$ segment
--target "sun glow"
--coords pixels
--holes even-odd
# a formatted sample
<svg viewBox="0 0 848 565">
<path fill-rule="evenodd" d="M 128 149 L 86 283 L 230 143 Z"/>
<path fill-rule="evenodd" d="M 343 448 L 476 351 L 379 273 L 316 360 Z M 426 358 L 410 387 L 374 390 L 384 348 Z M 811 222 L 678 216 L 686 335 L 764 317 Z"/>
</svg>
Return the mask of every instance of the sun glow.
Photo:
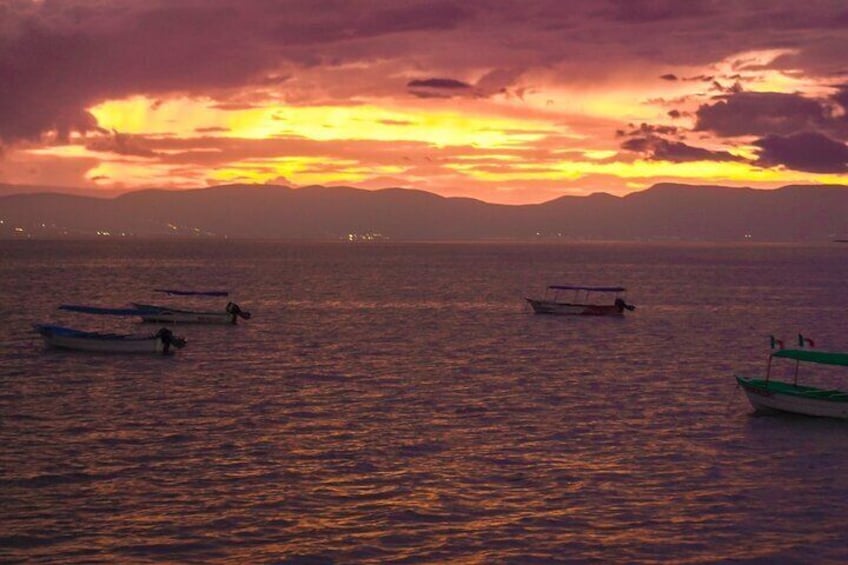
<svg viewBox="0 0 848 565">
<path fill-rule="evenodd" d="M 591 175 L 606 175 L 623 179 L 646 179 L 658 177 L 686 181 L 701 181 L 705 179 L 719 179 L 726 182 L 780 182 L 786 177 L 786 172 L 779 169 L 759 169 L 744 163 L 704 161 L 680 163 L 660 161 L 637 160 L 632 162 L 561 161 L 545 165 L 531 164 L 506 165 L 497 169 L 478 167 L 473 164 L 450 164 L 449 168 L 471 178 L 482 181 L 499 182 L 527 180 L 560 181 L 572 181 Z M 828 175 L 816 175 L 820 179 Z"/>
<path fill-rule="evenodd" d="M 645 124 L 684 128 L 687 113 L 713 95 L 701 80 L 682 80 L 683 76 L 700 76 L 706 69 L 678 69 L 680 80 L 636 75 L 605 85 L 562 86 L 553 75 L 538 75 L 539 86 L 516 96 L 497 96 L 487 99 L 461 98 L 450 99 L 376 98 L 338 105 L 225 104 L 210 97 L 179 97 L 158 100 L 142 96 L 108 101 L 89 109 L 101 127 L 116 139 L 97 144 L 85 136 L 73 136 L 70 143 L 29 150 L 34 155 L 91 163 L 84 176 L 94 184 L 130 187 L 158 186 L 180 188 L 234 182 L 273 183 L 282 179 L 295 185 L 338 184 L 373 187 L 386 182 L 449 194 L 463 186 L 473 187 L 485 201 L 505 186 L 536 186 L 543 182 L 567 191 L 589 179 L 609 179 L 610 191 L 651 184 L 659 179 L 744 185 L 816 182 L 844 183 L 840 175 L 820 175 L 754 166 L 759 149 L 752 145 L 738 145 L 731 150 L 749 163 L 708 161 L 680 163 L 634 159 L 633 154 L 623 153 L 616 133 Z M 713 65 L 715 76 L 746 76 L 745 89 L 758 87 L 788 90 L 814 87 L 790 74 L 764 70 L 764 66 L 790 51 L 742 53 Z M 717 139 L 699 139 L 696 145 L 714 150 L 727 150 Z M 688 108 L 679 119 L 669 117 L 670 108 Z"/>
<path fill-rule="evenodd" d="M 356 183 L 374 175 L 391 175 L 404 173 L 405 168 L 397 166 L 367 167 L 358 161 L 311 157 L 293 157 L 262 160 L 253 159 L 231 164 L 212 173 L 210 177 L 212 181 L 223 183 L 248 181 L 259 183 L 270 183 L 280 178 L 290 179 L 300 185 L 346 183 Z"/>
<path fill-rule="evenodd" d="M 390 142 L 409 141 L 428 143 L 437 147 L 471 145 L 483 148 L 507 147 L 536 140 L 559 129 L 544 121 L 521 120 L 484 113 L 474 113 L 441 109 L 433 110 L 383 108 L 372 105 L 328 106 L 274 106 L 239 109 L 223 109 L 210 99 L 194 99 L 184 98 L 155 102 L 143 97 L 103 103 L 90 110 L 102 127 L 126 134 L 188 138 L 203 136 L 213 130 L 218 137 L 252 139 L 290 137 L 321 141 L 365 140 Z"/>
</svg>

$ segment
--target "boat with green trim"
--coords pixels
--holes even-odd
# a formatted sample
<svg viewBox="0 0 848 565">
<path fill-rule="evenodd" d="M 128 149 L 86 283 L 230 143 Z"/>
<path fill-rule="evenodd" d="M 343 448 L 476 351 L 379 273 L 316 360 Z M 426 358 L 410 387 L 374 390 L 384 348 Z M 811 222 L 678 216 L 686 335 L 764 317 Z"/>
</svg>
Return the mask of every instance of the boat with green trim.
<svg viewBox="0 0 848 565">
<path fill-rule="evenodd" d="M 848 391 L 828 388 L 822 388 L 797 384 L 800 363 L 848 367 L 848 353 L 820 351 L 803 348 L 806 343 L 812 343 L 799 335 L 800 349 L 786 349 L 780 348 L 770 353 L 765 378 L 761 379 L 736 375 L 737 384 L 745 391 L 750 403 L 756 412 L 763 413 L 784 412 L 809 416 L 848 419 Z M 771 379 L 772 359 L 786 359 L 795 361 L 795 369 L 793 383 Z"/>
</svg>

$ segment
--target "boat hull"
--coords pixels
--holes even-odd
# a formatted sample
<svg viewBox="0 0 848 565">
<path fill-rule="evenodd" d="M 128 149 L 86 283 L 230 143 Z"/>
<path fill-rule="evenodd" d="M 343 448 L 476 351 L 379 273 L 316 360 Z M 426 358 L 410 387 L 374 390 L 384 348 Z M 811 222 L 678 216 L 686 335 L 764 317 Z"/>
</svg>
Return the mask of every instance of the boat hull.
<svg viewBox="0 0 848 565">
<path fill-rule="evenodd" d="M 136 335 L 89 332 L 56 326 L 46 325 L 35 326 L 36 331 L 40 334 L 48 347 L 69 350 L 103 353 L 138 354 L 164 354 L 169 353 L 182 346 L 174 343 L 160 333 L 152 335 Z"/>
<path fill-rule="evenodd" d="M 620 317 L 624 315 L 624 309 L 614 304 L 603 305 L 583 304 L 568 303 L 549 300 L 526 298 L 535 313 L 540 314 L 566 315 L 589 316 L 615 316 Z"/>
<path fill-rule="evenodd" d="M 142 311 L 139 315 L 143 322 L 150 323 L 179 324 L 236 324 L 238 317 L 235 313 L 224 311 L 195 311 L 175 309 L 159 306 L 134 303 L 132 305 Z"/>
<path fill-rule="evenodd" d="M 813 387 L 796 385 L 779 381 L 756 379 L 737 376 L 737 382 L 745 392 L 750 403 L 756 412 L 761 413 L 783 412 L 808 416 L 844 419 L 848 419 L 848 393 L 836 390 L 826 390 Z"/>
</svg>

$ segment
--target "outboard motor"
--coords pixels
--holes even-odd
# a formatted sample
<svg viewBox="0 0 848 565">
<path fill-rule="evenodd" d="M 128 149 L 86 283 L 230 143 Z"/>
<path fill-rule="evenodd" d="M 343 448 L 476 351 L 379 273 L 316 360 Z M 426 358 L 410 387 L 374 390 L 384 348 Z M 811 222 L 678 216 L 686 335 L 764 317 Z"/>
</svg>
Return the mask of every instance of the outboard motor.
<svg viewBox="0 0 848 565">
<path fill-rule="evenodd" d="M 183 337 L 175 336 L 170 329 L 163 327 L 154 336 L 162 340 L 163 346 L 163 354 L 168 354 L 171 346 L 178 348 L 185 347 L 186 341 Z"/>
<path fill-rule="evenodd" d="M 622 313 L 625 309 L 631 311 L 635 310 L 635 306 L 627 304 L 623 299 L 619 297 L 620 298 L 616 298 L 614 304 L 618 311 Z"/>
<path fill-rule="evenodd" d="M 243 319 L 247 320 L 251 318 L 250 312 L 241 310 L 241 308 L 236 304 L 232 302 L 229 302 L 226 307 L 227 312 L 233 315 L 233 323 L 236 323 L 236 317 L 239 317 Z"/>
</svg>

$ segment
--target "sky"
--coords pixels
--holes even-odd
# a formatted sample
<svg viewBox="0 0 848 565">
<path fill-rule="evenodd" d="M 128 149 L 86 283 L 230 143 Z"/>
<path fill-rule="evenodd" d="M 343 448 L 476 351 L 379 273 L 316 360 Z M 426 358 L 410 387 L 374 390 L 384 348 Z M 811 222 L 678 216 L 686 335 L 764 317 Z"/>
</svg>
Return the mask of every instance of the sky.
<svg viewBox="0 0 848 565">
<path fill-rule="evenodd" d="M 604 192 L 621 196 L 663 182 L 773 188 L 791 184 L 848 184 L 848 4 L 842 0 L 426 0 L 0 0 L 0 183 L 81 189 L 106 194 L 144 188 L 186 189 L 228 184 L 349 186 L 370 189 L 401 187 L 504 204 L 538 204 L 562 196 Z"/>
</svg>

